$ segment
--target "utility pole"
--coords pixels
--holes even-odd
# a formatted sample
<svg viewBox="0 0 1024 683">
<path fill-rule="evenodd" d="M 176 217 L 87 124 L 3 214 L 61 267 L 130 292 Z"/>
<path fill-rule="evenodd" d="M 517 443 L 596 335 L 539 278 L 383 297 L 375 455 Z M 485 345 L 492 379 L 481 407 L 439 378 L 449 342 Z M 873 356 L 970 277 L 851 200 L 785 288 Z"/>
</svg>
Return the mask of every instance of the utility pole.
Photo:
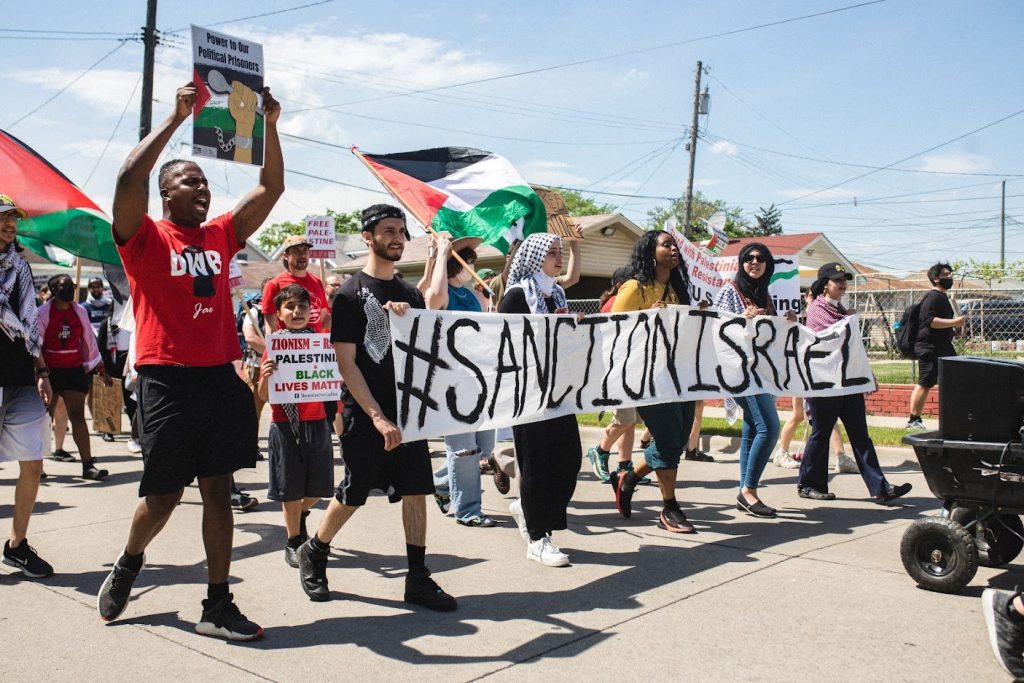
<svg viewBox="0 0 1024 683">
<path fill-rule="evenodd" d="M 140 141 L 150 133 L 152 126 L 152 110 L 155 49 L 158 40 L 156 28 L 157 0 L 147 0 L 146 24 L 143 28 L 144 57 L 140 114 L 139 135 Z M 148 183 L 145 192 L 148 201 Z"/>
<path fill-rule="evenodd" d="M 1000 225 L 1001 229 L 1000 242 L 1000 266 L 1005 267 L 1005 185 L 1006 181 L 1004 179 L 1001 184 L 1001 210 Z"/>
<path fill-rule="evenodd" d="M 696 70 L 692 118 L 690 132 L 689 155 L 689 169 L 686 192 L 683 230 L 686 239 L 692 239 L 691 223 L 695 159 L 697 143 L 698 119 L 700 104 L 700 91 L 702 68 L 702 61 L 697 61 Z"/>
</svg>

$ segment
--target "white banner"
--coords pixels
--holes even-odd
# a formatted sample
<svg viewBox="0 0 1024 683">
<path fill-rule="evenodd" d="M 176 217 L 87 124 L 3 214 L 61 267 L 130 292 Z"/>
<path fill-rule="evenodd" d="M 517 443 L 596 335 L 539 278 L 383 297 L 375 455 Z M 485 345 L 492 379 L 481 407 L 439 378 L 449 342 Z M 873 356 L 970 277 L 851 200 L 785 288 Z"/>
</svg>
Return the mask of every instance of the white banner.
<svg viewBox="0 0 1024 683">
<path fill-rule="evenodd" d="M 309 258 L 324 259 L 336 259 L 335 219 L 330 216 L 311 216 L 304 219 L 306 239 L 311 243 L 309 254 Z"/>
<path fill-rule="evenodd" d="M 691 300 L 695 303 L 704 302 L 711 304 L 726 281 L 734 279 L 738 268 L 736 256 L 724 257 L 716 257 L 711 253 L 686 239 L 680 233 L 673 231 L 682 256 L 686 262 Z M 777 313 L 783 315 L 788 311 L 799 313 L 801 306 L 801 297 L 799 285 L 799 266 L 797 257 L 782 257 L 774 256 L 775 271 L 769 286 L 769 293 L 775 305 Z"/>
<path fill-rule="evenodd" d="M 417 310 L 391 317 L 399 426 L 406 441 L 532 422 L 570 413 L 599 411 L 622 407 L 763 393 L 804 396 L 841 395 L 874 391 L 875 383 L 854 316 L 819 333 L 779 317 L 745 317 L 693 307 L 673 306 L 666 309 L 583 317 L 579 322 L 574 315 L 551 316 L 456 313 Z"/>
<path fill-rule="evenodd" d="M 270 404 L 317 402 L 339 400 L 342 382 L 335 353 L 328 334 L 311 333 L 307 334 L 295 334 L 287 332 L 275 332 L 267 338 L 269 359 L 277 362 L 278 368 L 270 378 L 269 399 Z"/>
<path fill-rule="evenodd" d="M 234 255 L 229 262 L 229 287 L 233 289 L 244 286 L 247 282 Z"/>
</svg>

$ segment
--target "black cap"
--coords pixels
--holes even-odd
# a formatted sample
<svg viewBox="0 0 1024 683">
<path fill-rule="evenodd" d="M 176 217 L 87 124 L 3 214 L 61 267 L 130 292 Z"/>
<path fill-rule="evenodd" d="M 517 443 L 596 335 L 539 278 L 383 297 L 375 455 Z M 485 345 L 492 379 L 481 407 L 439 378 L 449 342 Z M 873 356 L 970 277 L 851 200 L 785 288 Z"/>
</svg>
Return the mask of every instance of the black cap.
<svg viewBox="0 0 1024 683">
<path fill-rule="evenodd" d="M 838 280 L 837 279 L 853 280 L 853 275 L 846 269 L 844 265 L 838 262 L 829 262 L 820 267 L 818 271 L 818 279 Z"/>
</svg>

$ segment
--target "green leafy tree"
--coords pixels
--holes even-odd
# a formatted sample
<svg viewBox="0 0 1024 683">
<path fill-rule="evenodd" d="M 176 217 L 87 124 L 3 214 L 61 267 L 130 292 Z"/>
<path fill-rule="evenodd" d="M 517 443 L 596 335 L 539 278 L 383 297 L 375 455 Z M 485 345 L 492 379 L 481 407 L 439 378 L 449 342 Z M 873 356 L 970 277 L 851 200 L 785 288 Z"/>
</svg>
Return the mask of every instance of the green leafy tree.
<svg viewBox="0 0 1024 683">
<path fill-rule="evenodd" d="M 617 207 L 609 204 L 599 204 L 591 199 L 583 197 L 580 192 L 569 190 L 559 190 L 563 197 L 570 215 L 577 217 L 595 215 L 607 214 L 617 212 Z"/>
<path fill-rule="evenodd" d="M 761 213 L 755 214 L 756 225 L 751 227 L 750 234 L 757 236 L 768 236 L 782 234 L 781 212 L 772 204 L 766 209 L 763 207 L 759 207 Z"/>
<path fill-rule="evenodd" d="M 256 237 L 256 242 L 263 251 L 271 253 L 291 235 L 300 235 L 305 233 L 305 227 L 303 221 L 286 221 L 275 223 L 263 229 Z M 359 210 L 343 213 L 328 208 L 324 214 L 335 218 L 335 234 L 354 234 L 361 231 L 361 214 Z"/>
<path fill-rule="evenodd" d="M 1008 279 L 1024 280 L 1024 261 L 1017 261 L 1002 263 L 973 259 L 955 261 L 951 264 L 954 274 L 984 280 L 991 289 L 993 283 L 1000 283 Z"/>
<path fill-rule="evenodd" d="M 742 215 L 742 209 L 738 207 L 729 207 L 724 200 L 708 198 L 699 191 L 695 191 L 691 208 L 691 235 L 694 240 L 708 239 L 711 235 L 705 223 L 715 212 L 722 211 L 726 216 L 725 232 L 731 237 L 742 237 L 751 235 L 749 223 Z M 669 207 L 660 206 L 648 211 L 647 229 L 664 229 L 665 222 L 674 215 L 678 224 L 678 229 L 682 232 L 685 210 L 685 197 L 676 198 Z"/>
</svg>

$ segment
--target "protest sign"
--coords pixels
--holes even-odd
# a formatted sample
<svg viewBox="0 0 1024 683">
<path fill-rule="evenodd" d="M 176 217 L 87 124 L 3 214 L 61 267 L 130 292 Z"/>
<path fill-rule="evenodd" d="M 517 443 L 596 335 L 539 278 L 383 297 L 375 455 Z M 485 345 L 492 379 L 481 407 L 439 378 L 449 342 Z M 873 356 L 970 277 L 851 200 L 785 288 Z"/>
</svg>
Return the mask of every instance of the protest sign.
<svg viewBox="0 0 1024 683">
<path fill-rule="evenodd" d="M 267 338 L 268 358 L 278 364 L 277 371 L 270 377 L 269 400 L 271 404 L 316 402 L 339 400 L 342 382 L 335 355 L 329 334 L 309 333 L 295 334 L 284 331 L 273 333 Z"/>
<path fill-rule="evenodd" d="M 335 219 L 330 216 L 310 216 L 305 218 L 305 237 L 311 244 L 308 258 L 321 259 L 336 259 Z"/>
<path fill-rule="evenodd" d="M 696 304 L 702 302 L 713 303 L 719 291 L 726 281 L 734 279 L 738 268 L 738 262 L 736 256 L 718 257 L 688 240 L 681 234 L 676 231 L 670 231 L 676 239 L 682 257 L 686 264 L 691 301 Z M 774 256 L 775 272 L 769 287 L 769 293 L 774 303 L 777 313 L 781 315 L 789 311 L 799 312 L 801 308 L 801 298 L 799 286 L 799 266 L 797 257 L 784 257 Z"/>
<path fill-rule="evenodd" d="M 122 385 L 120 379 L 114 379 L 109 387 L 103 382 L 101 377 L 93 376 L 90 408 L 93 421 L 93 429 L 97 432 L 112 434 L 120 434 L 122 430 L 121 419 L 123 407 L 123 400 Z"/>
<path fill-rule="evenodd" d="M 831 396 L 874 391 L 875 383 L 854 316 L 818 333 L 780 317 L 746 317 L 694 307 L 673 306 L 663 309 L 583 317 L 455 313 L 417 310 L 389 317 L 393 344 L 399 426 L 406 441 L 544 420 L 566 414 L 668 402 L 768 393 L 775 395 Z"/>
<path fill-rule="evenodd" d="M 263 48 L 260 44 L 192 25 L 193 79 L 197 92 L 193 113 L 193 155 L 259 166 L 263 166 L 264 150 L 264 119 L 260 94 L 264 86 Z"/>
<path fill-rule="evenodd" d="M 246 282 L 245 278 L 235 257 L 233 256 L 229 262 L 229 287 L 232 289 L 244 286 Z"/>
</svg>

